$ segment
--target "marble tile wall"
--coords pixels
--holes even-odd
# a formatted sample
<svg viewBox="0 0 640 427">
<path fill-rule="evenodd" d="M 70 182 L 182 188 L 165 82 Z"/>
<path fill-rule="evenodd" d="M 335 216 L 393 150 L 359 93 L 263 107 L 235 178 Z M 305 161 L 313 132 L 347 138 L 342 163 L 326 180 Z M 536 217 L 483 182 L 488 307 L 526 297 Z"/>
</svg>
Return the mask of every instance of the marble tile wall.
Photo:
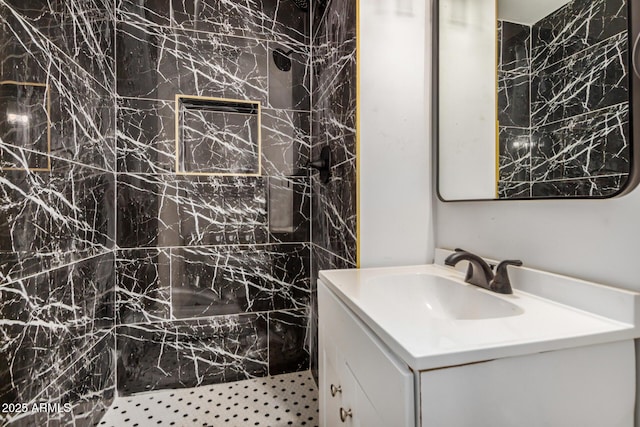
<svg viewBox="0 0 640 427">
<path fill-rule="evenodd" d="M 356 224 L 357 218 L 356 199 L 356 2 L 344 0 L 316 1 L 314 10 L 313 47 L 313 79 L 312 154 L 317 157 L 323 147 L 328 146 L 331 151 L 332 164 L 330 181 L 324 184 L 316 174 L 313 178 L 312 237 L 313 246 L 312 267 L 312 306 L 313 314 L 311 319 L 312 337 L 312 369 L 317 379 L 317 305 L 315 288 L 319 269 L 356 268 Z"/>
<path fill-rule="evenodd" d="M 499 131 L 499 179 L 498 186 L 500 198 L 529 197 L 531 184 L 530 161 L 531 153 L 530 143 L 531 125 L 530 98 L 531 76 L 531 27 L 521 24 L 498 20 L 498 109 Z"/>
<path fill-rule="evenodd" d="M 79 0 L 72 2 L 36 0 L 1 0 L 0 5 L 0 221 L 0 404 L 24 404 L 27 411 L 0 411 L 0 423 L 20 426 L 49 425 L 93 425 L 109 405 L 115 390 L 114 362 L 115 278 L 113 271 L 115 260 L 115 66 L 113 58 L 114 4 L 109 0 Z M 55 405 L 45 412 L 39 404 Z"/>
<path fill-rule="evenodd" d="M 148 1 L 118 0 L 116 14 L 117 223 L 116 242 L 117 390 L 123 395 L 162 388 L 187 387 L 309 369 L 309 319 L 311 295 L 311 202 L 312 182 L 305 168 L 311 154 L 311 14 L 290 0 L 214 1 Z M 224 130 L 217 128 L 210 109 L 197 109 L 202 97 L 261 103 L 261 173 L 259 173 L 255 114 L 226 116 Z M 176 132 L 176 94 L 199 101 L 189 105 L 189 115 Z M 182 157 L 176 171 L 176 149 Z M 224 177 L 210 172 L 231 173 Z M 232 126 L 240 130 L 229 135 Z"/>
<path fill-rule="evenodd" d="M 629 107 L 627 17 L 627 4 L 625 0 L 574 0 L 530 27 L 528 59 L 520 61 L 511 54 L 504 54 L 505 49 L 510 52 L 519 50 L 522 37 L 515 37 L 508 41 L 504 36 L 507 23 L 503 23 L 502 52 L 499 74 L 500 82 L 500 198 L 605 196 L 615 194 L 626 182 L 629 170 Z M 524 111 L 514 111 L 513 105 L 526 105 L 525 96 L 529 97 L 529 125 L 523 127 Z M 519 81 L 503 78 L 507 69 L 525 71 Z M 517 91 L 520 85 L 529 85 L 529 93 Z"/>
<path fill-rule="evenodd" d="M 0 110 L 0 174 L 0 403 L 70 404 L 70 412 L 0 413 L 0 423 L 16 425 L 93 425 L 116 393 L 127 394 L 163 388 L 186 387 L 306 369 L 317 365 L 315 281 L 319 269 L 355 267 L 355 11 L 352 2 L 315 2 L 313 10 L 301 10 L 291 0 L 201 1 L 80 0 L 69 2 L 0 0 Z M 255 176 L 186 174 L 176 164 L 176 145 L 176 95 L 261 102 L 261 174 Z M 332 178 L 327 185 L 307 173 L 306 163 L 328 144 L 333 152 Z M 189 151 L 193 163 L 212 158 L 203 143 L 204 152 Z M 189 135 L 196 135 L 206 123 L 195 123 Z M 245 134 L 253 138 L 255 122 Z"/>
</svg>

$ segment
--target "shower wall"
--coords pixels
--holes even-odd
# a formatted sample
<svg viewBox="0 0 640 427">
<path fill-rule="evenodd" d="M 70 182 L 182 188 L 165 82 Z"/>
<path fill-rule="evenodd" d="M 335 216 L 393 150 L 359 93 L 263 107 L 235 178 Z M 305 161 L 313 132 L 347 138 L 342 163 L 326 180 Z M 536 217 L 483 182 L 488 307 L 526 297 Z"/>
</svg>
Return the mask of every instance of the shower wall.
<svg viewBox="0 0 640 427">
<path fill-rule="evenodd" d="M 531 26 L 522 24 L 498 20 L 498 106 L 499 140 L 500 149 L 498 190 L 500 198 L 530 197 L 531 177 L 530 169 L 531 155 L 531 104 L 530 100 L 531 80 Z"/>
<path fill-rule="evenodd" d="M 114 243 L 115 221 L 114 188 L 115 170 L 113 24 L 113 3 L 108 0 L 78 0 L 71 2 L 35 0 L 0 0 L 0 405 L 0 425 L 91 425 L 100 418 L 114 395 L 113 349 L 114 345 Z"/>
<path fill-rule="evenodd" d="M 628 178 L 629 164 L 629 134 L 627 1 L 574 0 L 530 27 L 506 22 L 502 23 L 499 105 L 500 135 L 500 198 L 576 196 L 606 196 L 617 192 Z"/>
<path fill-rule="evenodd" d="M 164 388 L 187 387 L 307 369 L 316 362 L 315 280 L 319 269 L 355 267 L 355 5 L 345 1 L 317 2 L 311 12 L 288 0 L 182 2 L 178 1 L 80 0 L 69 2 L 42 0 L 0 0 L 0 215 L 0 403 L 28 404 L 30 412 L 0 413 L 0 423 L 19 425 L 92 425 L 115 396 Z M 327 144 L 333 155 L 332 177 L 327 185 L 308 173 L 305 164 Z M 59 404 L 59 411 L 34 411 L 32 404 Z"/>
<path fill-rule="evenodd" d="M 117 251 L 116 255 L 117 387 L 120 394 L 176 387 L 187 387 L 309 369 L 310 260 L 311 184 L 304 168 L 310 157 L 310 15 L 289 0 L 172 2 L 120 0 L 116 10 L 117 138 Z M 253 119 L 240 123 L 230 110 L 216 111 L 206 98 L 260 102 L 261 106 L 261 143 L 255 134 L 258 127 Z M 176 95 L 191 100 L 194 110 L 184 111 Z M 232 122 L 246 130 L 242 135 L 233 131 Z M 225 167 L 226 176 L 215 174 Z"/>
<path fill-rule="evenodd" d="M 312 330 L 312 369 L 317 380 L 317 304 L 316 295 L 317 274 L 318 270 L 356 268 L 356 233 L 357 215 L 356 202 L 357 198 L 356 175 L 356 2 L 349 0 L 316 1 L 314 10 L 313 51 L 313 85 L 312 152 L 314 157 L 318 157 L 321 149 L 326 146 L 330 147 L 332 161 L 331 176 L 328 183 L 323 183 L 317 174 L 313 176 L 313 231 L 312 235 L 313 249 L 312 303 L 313 311 L 311 326 Z"/>
</svg>

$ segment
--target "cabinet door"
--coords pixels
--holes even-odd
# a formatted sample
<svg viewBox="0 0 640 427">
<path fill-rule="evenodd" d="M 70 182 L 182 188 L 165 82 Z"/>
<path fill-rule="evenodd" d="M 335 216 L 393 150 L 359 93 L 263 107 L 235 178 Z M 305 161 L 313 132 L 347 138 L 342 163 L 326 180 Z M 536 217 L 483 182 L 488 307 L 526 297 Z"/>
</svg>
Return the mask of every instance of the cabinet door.
<svg viewBox="0 0 640 427">
<path fill-rule="evenodd" d="M 341 360 L 338 355 L 339 364 L 337 370 L 337 374 L 340 379 L 343 392 L 340 404 L 336 411 L 337 421 L 333 426 L 338 427 L 389 427 L 384 421 L 360 385 L 351 371 L 347 363 Z"/>
<path fill-rule="evenodd" d="M 361 387 L 357 387 L 356 394 L 356 400 L 354 412 L 354 426 L 359 427 L 389 427 L 384 424 L 383 419 L 368 398 Z"/>
<path fill-rule="evenodd" d="M 423 372 L 420 377 L 421 399 L 421 419 L 425 427 L 453 426 L 474 427 L 515 426 L 522 427 L 556 426 L 585 427 L 633 427 L 635 392 L 635 378 L 634 371 L 635 357 L 634 342 L 630 340 L 499 359 L 479 363 Z"/>
</svg>

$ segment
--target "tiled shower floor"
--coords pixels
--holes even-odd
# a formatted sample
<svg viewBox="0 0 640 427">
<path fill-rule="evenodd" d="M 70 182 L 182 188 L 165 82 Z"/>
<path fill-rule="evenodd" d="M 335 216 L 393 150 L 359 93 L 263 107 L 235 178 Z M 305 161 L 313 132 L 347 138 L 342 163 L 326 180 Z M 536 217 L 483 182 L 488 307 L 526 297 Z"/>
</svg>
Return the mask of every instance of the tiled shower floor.
<svg viewBox="0 0 640 427">
<path fill-rule="evenodd" d="M 243 381 L 184 389 L 164 390 L 127 397 L 116 398 L 113 404 L 98 425 L 100 427 L 111 427 L 188 426 L 233 427 L 258 426 L 262 427 L 301 426 L 318 426 L 318 390 L 309 371 L 301 372 Z"/>
</svg>

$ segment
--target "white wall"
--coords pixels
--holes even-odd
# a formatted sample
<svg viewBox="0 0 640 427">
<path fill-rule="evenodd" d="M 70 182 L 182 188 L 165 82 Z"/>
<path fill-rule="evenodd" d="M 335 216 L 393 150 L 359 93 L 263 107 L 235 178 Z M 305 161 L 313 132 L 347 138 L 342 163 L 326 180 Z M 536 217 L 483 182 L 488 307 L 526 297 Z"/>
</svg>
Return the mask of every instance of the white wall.
<svg viewBox="0 0 640 427">
<path fill-rule="evenodd" d="M 428 48 L 431 44 L 428 20 L 428 2 L 421 0 L 359 0 L 360 83 L 360 150 L 358 154 L 360 163 L 360 265 L 364 267 L 430 263 L 433 257 L 433 233 L 431 223 L 431 160 L 429 143 L 430 64 L 427 60 Z"/>
<path fill-rule="evenodd" d="M 439 93 L 439 133 L 442 140 L 447 142 L 439 147 L 439 163 L 440 193 L 445 200 L 492 199 L 497 197 L 496 157 L 497 143 L 497 100 L 496 41 L 497 33 L 496 0 L 440 0 L 439 7 Z"/>
<path fill-rule="evenodd" d="M 637 189 L 630 194 L 618 199 L 583 201 L 560 200 L 556 201 L 513 201 L 436 203 L 436 245 L 443 247 L 461 247 L 495 259 L 512 258 L 521 258 L 525 265 L 628 289 L 640 291 L 640 191 Z"/>
</svg>

